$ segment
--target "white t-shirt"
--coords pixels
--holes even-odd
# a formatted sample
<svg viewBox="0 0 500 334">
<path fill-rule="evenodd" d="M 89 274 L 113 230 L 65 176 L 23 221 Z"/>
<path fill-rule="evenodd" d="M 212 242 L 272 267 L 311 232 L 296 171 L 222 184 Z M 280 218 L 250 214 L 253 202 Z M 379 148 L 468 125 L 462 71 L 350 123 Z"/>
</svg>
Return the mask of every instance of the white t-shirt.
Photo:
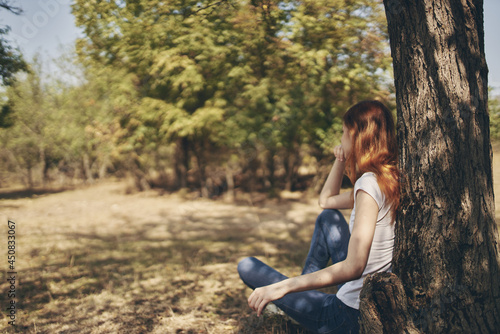
<svg viewBox="0 0 500 334">
<path fill-rule="evenodd" d="M 385 202 L 385 197 L 380 188 L 377 182 L 376 175 L 371 172 L 366 172 L 355 182 L 354 189 L 354 206 L 350 218 L 349 227 L 351 234 L 353 229 L 356 209 L 356 194 L 358 190 L 362 190 L 369 194 L 375 200 L 378 205 L 379 209 L 374 236 L 365 270 L 360 278 L 346 283 L 339 289 L 337 296 L 343 303 L 352 308 L 359 309 L 359 297 L 363 282 L 366 275 L 378 272 L 384 272 L 391 271 L 392 267 L 392 262 L 394 242 L 394 225 L 391 221 L 390 205 Z"/>
</svg>

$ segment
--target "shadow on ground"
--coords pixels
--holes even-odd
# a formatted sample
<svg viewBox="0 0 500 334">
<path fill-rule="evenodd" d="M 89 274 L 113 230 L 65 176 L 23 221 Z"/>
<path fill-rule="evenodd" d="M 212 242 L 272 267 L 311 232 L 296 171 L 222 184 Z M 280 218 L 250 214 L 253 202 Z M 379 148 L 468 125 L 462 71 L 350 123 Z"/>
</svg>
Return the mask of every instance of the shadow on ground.
<svg viewBox="0 0 500 334">
<path fill-rule="evenodd" d="M 0 200 L 5 199 L 11 199 L 32 198 L 38 196 L 54 194 L 74 189 L 74 187 L 68 187 L 50 188 L 39 188 L 25 189 L 21 189 L 11 190 L 13 189 L 5 190 L 0 190 Z"/>
<path fill-rule="evenodd" d="M 2 313 L 2 329 L 22 333 L 220 333 L 303 333 L 302 329 L 279 317 L 258 318 L 251 314 L 246 302 L 249 291 L 239 279 L 236 270 L 237 261 L 245 256 L 257 256 L 290 275 L 297 274 L 308 249 L 316 212 L 307 203 L 293 202 L 277 202 L 256 207 L 201 201 L 182 210 L 162 209 L 149 216 L 146 212 L 117 211 L 110 214 L 108 218 L 88 225 L 53 219 L 51 230 L 46 230 L 36 221 L 32 231 L 18 238 L 23 250 L 24 264 L 18 269 L 17 327 L 8 329 L 6 314 Z M 0 299 L 7 296 L 8 285 L 4 283 L 0 287 Z M 306 209 L 301 220 L 294 212 Z M 5 271 L 0 274 L 1 282 L 6 282 Z M 6 204 L 15 209 L 14 200 Z M 123 201 L 135 200 L 124 196 Z M 26 210 L 26 203 L 19 205 Z M 179 201 L 178 206 L 187 205 Z"/>
</svg>

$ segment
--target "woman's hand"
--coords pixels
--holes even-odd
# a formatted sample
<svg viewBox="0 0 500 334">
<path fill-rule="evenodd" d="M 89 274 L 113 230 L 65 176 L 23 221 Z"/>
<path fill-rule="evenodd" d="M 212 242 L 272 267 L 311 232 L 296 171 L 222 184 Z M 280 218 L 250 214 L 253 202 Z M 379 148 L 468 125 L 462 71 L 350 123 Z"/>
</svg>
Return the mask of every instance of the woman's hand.
<svg viewBox="0 0 500 334">
<path fill-rule="evenodd" d="M 267 304 L 271 302 L 281 298 L 286 294 L 282 288 L 280 287 L 279 282 L 275 284 L 266 286 L 255 289 L 252 293 L 248 299 L 248 303 L 251 309 L 257 312 L 257 316 L 260 316 Z"/>
<path fill-rule="evenodd" d="M 346 158 L 345 157 L 345 153 L 343 148 L 342 145 L 338 145 L 333 148 L 334 154 L 337 160 L 341 162 L 345 162 Z"/>
</svg>

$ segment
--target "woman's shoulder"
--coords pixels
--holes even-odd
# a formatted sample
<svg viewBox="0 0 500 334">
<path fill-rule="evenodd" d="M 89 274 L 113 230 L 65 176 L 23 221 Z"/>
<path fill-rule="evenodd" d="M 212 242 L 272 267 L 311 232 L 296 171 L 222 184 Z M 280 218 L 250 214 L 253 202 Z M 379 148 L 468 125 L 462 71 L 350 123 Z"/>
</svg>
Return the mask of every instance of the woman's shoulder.
<svg viewBox="0 0 500 334">
<path fill-rule="evenodd" d="M 377 182 L 377 177 L 375 173 L 373 172 L 365 172 L 356 180 L 355 184 L 366 182 Z"/>
<path fill-rule="evenodd" d="M 376 173 L 371 172 L 366 172 L 360 176 L 356 181 L 354 187 L 354 192 L 355 194 L 358 190 L 362 190 L 366 192 L 370 195 L 376 200 L 380 208 L 385 198 L 383 194 L 377 181 Z"/>
</svg>

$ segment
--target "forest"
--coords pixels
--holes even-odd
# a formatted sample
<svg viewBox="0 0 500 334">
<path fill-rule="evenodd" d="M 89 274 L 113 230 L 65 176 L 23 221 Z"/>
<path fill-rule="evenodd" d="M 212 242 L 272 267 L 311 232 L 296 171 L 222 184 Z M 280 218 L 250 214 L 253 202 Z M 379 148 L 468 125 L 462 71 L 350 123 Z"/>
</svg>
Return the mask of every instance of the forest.
<svg viewBox="0 0 500 334">
<path fill-rule="evenodd" d="M 414 189 L 407 188 L 401 226 L 407 225 L 397 243 L 395 264 L 411 264 L 411 269 L 395 266 L 395 273 L 425 273 L 430 279 L 404 282 L 411 298 L 420 297 L 410 314 L 422 330 L 432 325 L 451 332 L 469 322 L 469 313 L 461 312 L 473 305 L 485 305 L 489 277 L 494 288 L 495 258 L 488 265 L 483 247 L 495 245 L 496 229 L 488 229 L 500 212 L 494 209 L 490 170 L 491 147 L 497 156 L 500 136 L 500 96 L 491 89 L 489 98 L 475 89 L 457 83 L 439 78 L 436 59 L 428 56 L 429 77 L 420 74 L 421 87 L 403 79 L 401 73 L 410 68 L 408 60 L 393 50 L 407 46 L 396 21 L 401 13 L 429 20 L 421 4 L 406 2 L 394 11 L 394 2 L 375 0 L 170 0 L 74 0 L 71 13 L 83 33 L 74 45 L 61 46 L 60 55 L 52 60 L 38 53 L 30 60 L 8 43 L 9 28 L 0 28 L 0 205 L 7 221 L 18 224 L 20 252 L 19 326 L 13 332 L 45 332 L 214 333 L 227 332 L 250 333 L 304 332 L 285 318 L 268 316 L 263 320 L 251 315 L 246 302 L 248 291 L 239 279 L 235 265 L 245 255 L 261 256 L 287 273 L 298 276 L 297 266 L 305 257 L 318 208 L 315 200 L 334 160 L 333 147 L 340 142 L 343 114 L 351 105 L 366 98 L 383 101 L 398 119 L 400 138 L 400 168 L 412 171 L 425 167 L 431 177 L 427 180 L 415 179 Z M 425 129 L 407 121 L 410 108 L 400 102 L 410 95 L 419 103 L 417 114 Z M 442 159 L 462 155 L 440 171 L 443 160 L 419 158 L 437 147 L 443 150 Z M 423 45 L 427 54 L 450 53 L 451 39 L 444 44 Z M 450 87 L 449 93 L 435 109 L 423 103 L 442 93 L 433 87 Z M 447 176 L 447 187 L 425 196 L 428 202 L 413 200 Z M 417 267 L 433 255 L 445 265 Z M 6 0 L 0 0 L 0 9 L 23 15 Z M 445 205 L 436 210 L 437 195 L 451 195 Z M 5 296 L 8 288 L 4 269 L 0 292 Z M 442 5 L 433 19 L 452 12 Z M 455 12 L 466 13 L 466 5 L 454 3 Z M 496 181 L 500 170 L 498 158 L 492 170 Z M 425 40 L 433 33 L 421 28 L 420 37 Z M 404 160 L 408 145 L 416 158 Z M 482 313 L 472 310 L 476 319 L 484 319 Z M 413 26 L 405 26 L 406 33 L 414 34 Z M 485 144 L 482 152 L 473 140 Z M 481 29 L 476 29 L 481 50 Z M 410 295 L 411 289 L 428 292 Z M 480 201 L 468 205 L 464 198 Z M 0 317 L 6 327 L 5 311 Z M 231 201 L 212 201 L 222 197 Z"/>
<path fill-rule="evenodd" d="M 274 196 L 276 189 L 299 190 L 318 188 L 333 157 L 332 148 L 339 140 L 341 116 L 350 105 L 362 99 L 379 99 L 395 109 L 391 59 L 383 7 L 379 1 L 277 1 L 263 0 L 214 2 L 181 0 L 165 2 L 158 0 L 116 1 L 82 1 L 74 2 L 72 10 L 77 24 L 86 34 L 72 47 L 67 47 L 60 58 L 51 61 L 36 55 L 2 92 L 0 168 L 0 187 L 21 184 L 29 188 L 55 182 L 62 185 L 95 180 L 111 176 L 132 179 L 137 190 L 159 187 L 171 190 L 186 188 L 198 191 L 205 197 L 213 197 L 239 188 L 245 191 L 264 191 Z M 492 135 L 500 133 L 498 101 L 491 101 Z"/>
<path fill-rule="evenodd" d="M 111 176 L 132 178 L 138 190 L 159 187 L 174 190 L 190 188 L 209 198 L 238 187 L 246 191 L 260 190 L 273 194 L 277 188 L 293 190 L 316 184 L 323 175 L 320 167 L 332 163 L 332 146 L 339 141 L 340 117 L 348 106 L 361 99 L 376 98 L 394 106 L 390 55 L 383 7 L 376 1 L 330 1 L 176 1 L 142 0 L 126 1 L 76 1 L 72 7 L 76 23 L 86 33 L 74 46 L 66 48 L 60 58 L 51 60 L 38 56 L 26 61 L 27 65 L 1 93 L 0 170 L 0 186 L 23 185 L 29 188 L 56 182 L 62 184 L 87 182 Z M 315 173 L 317 178 L 306 178 Z"/>
</svg>

